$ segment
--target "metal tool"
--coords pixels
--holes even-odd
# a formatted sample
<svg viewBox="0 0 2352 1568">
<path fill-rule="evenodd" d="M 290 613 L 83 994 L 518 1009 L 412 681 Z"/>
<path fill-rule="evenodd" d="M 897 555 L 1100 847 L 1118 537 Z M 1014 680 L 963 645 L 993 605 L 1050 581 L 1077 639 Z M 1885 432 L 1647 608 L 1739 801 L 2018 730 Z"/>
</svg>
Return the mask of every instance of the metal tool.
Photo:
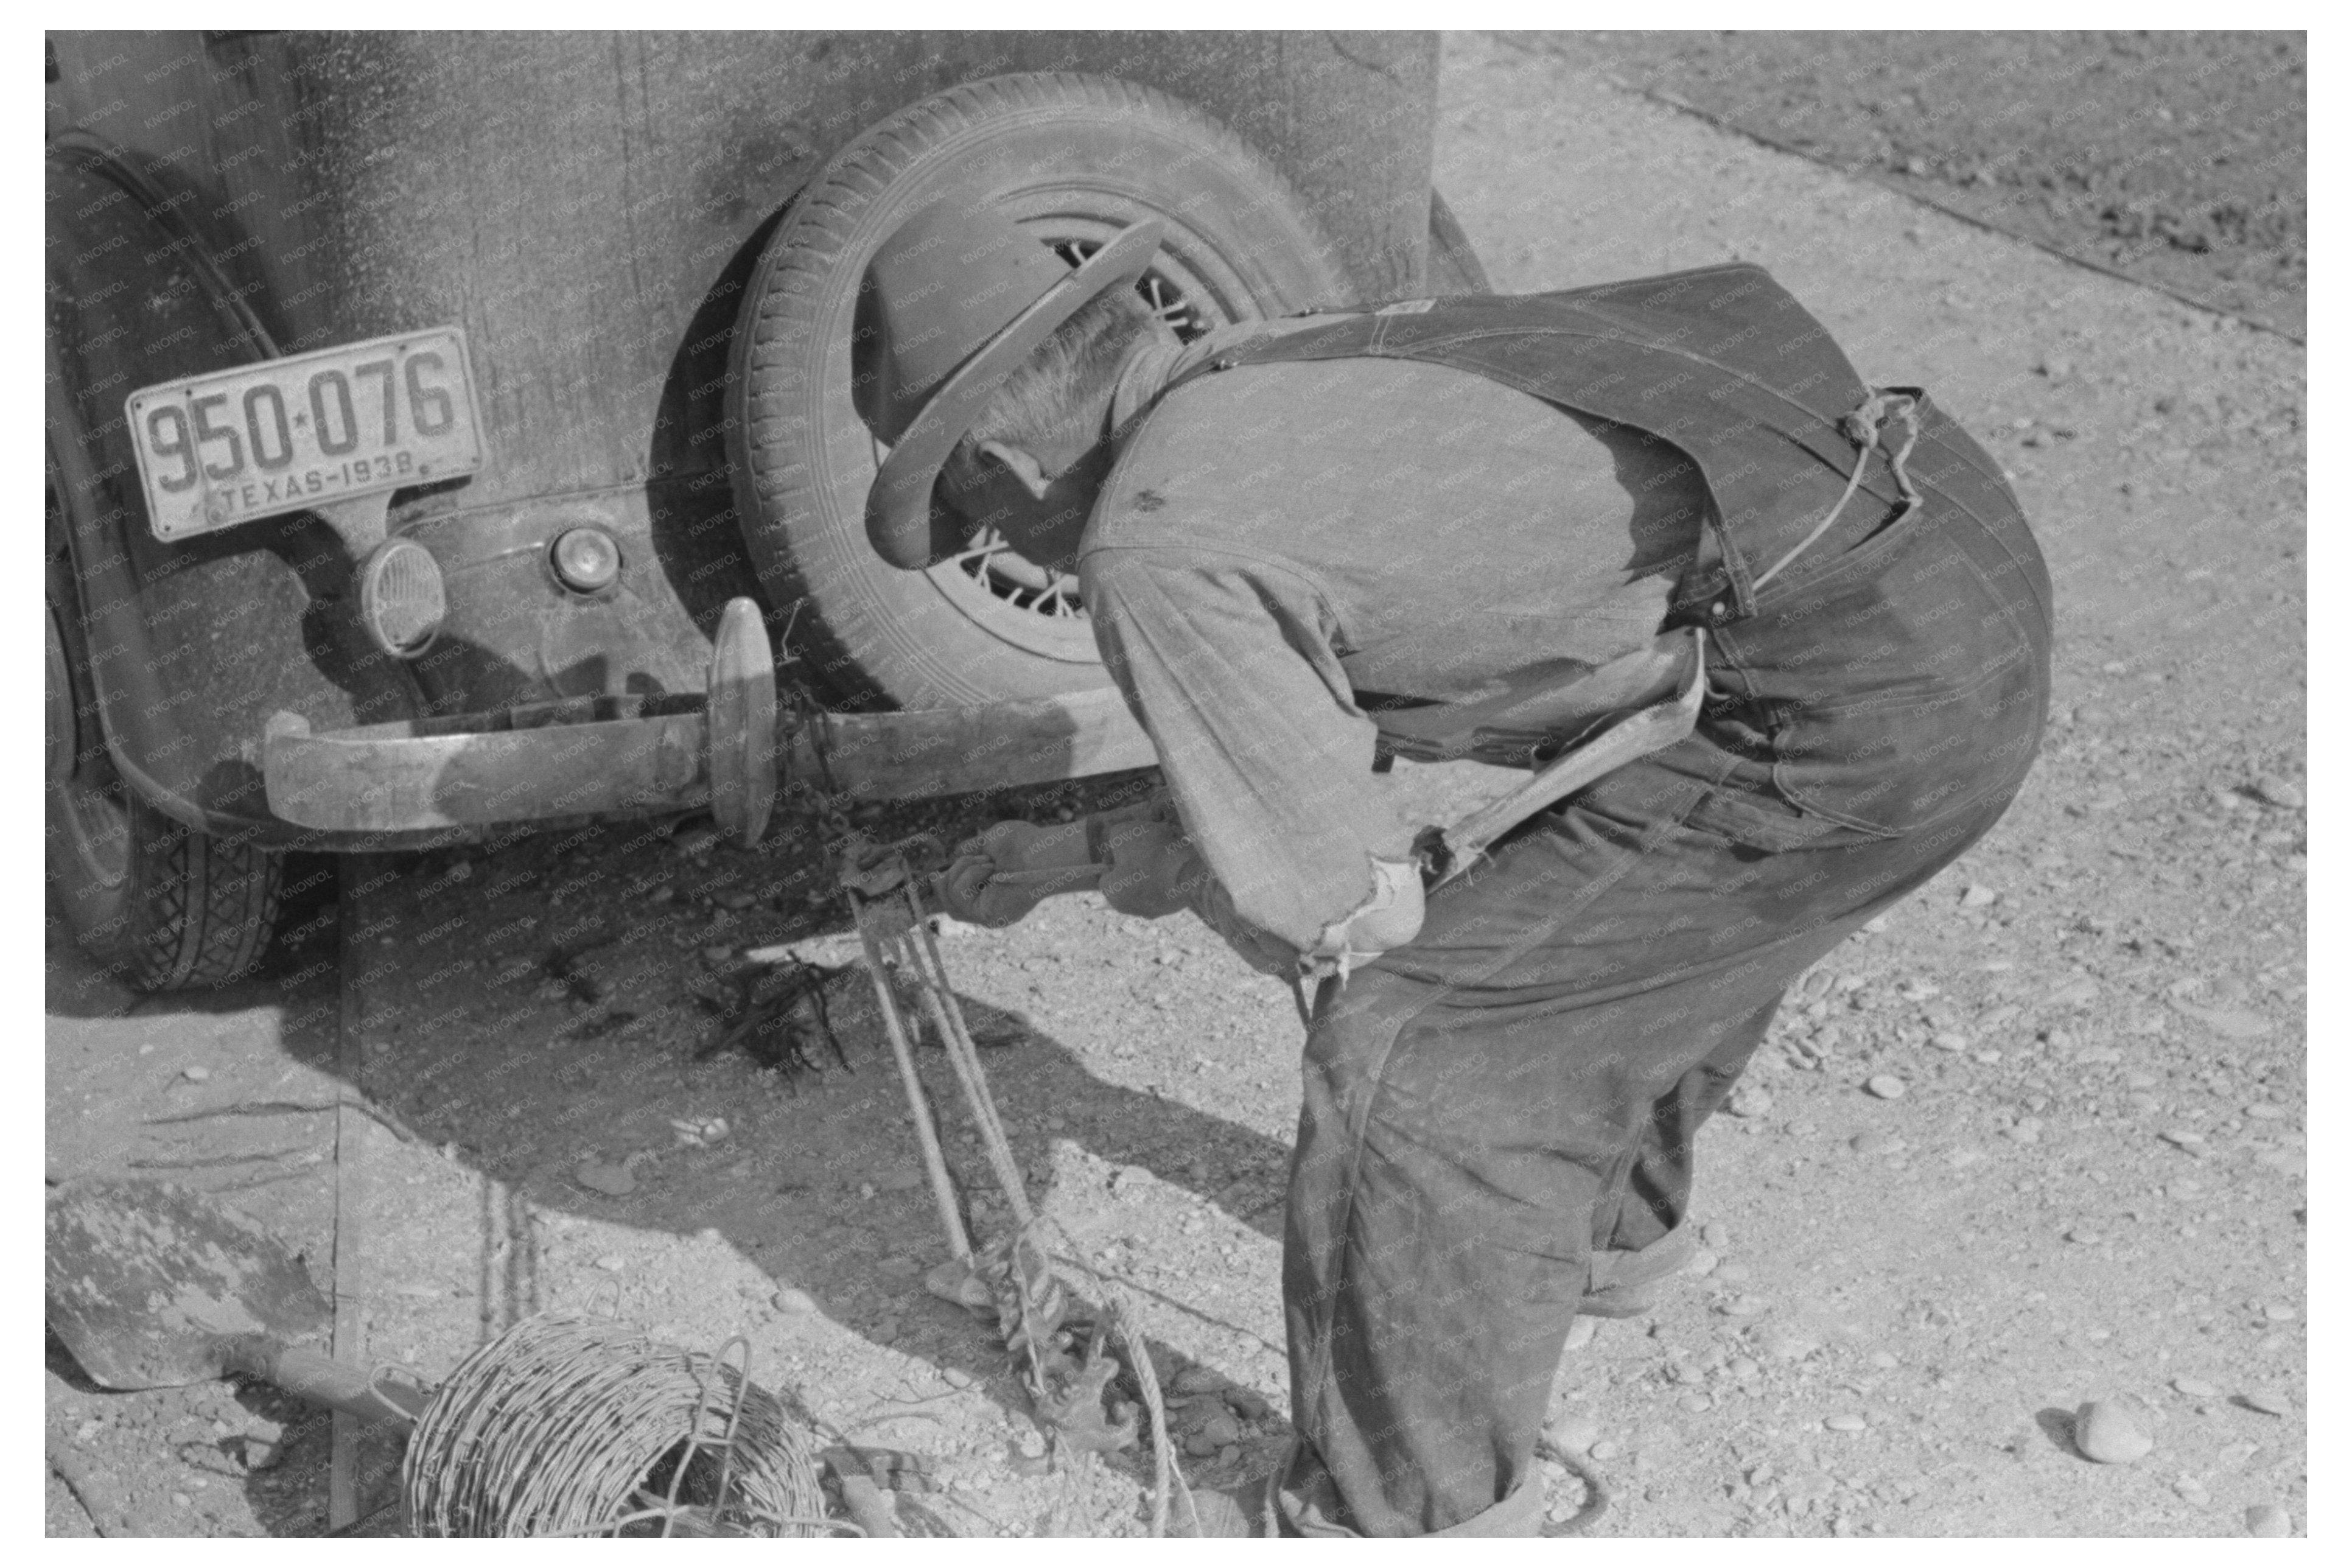
<svg viewBox="0 0 2352 1568">
<path fill-rule="evenodd" d="M 373 1421 L 413 1422 L 425 1406 L 422 1390 L 378 1384 L 362 1370 L 294 1343 L 326 1332 L 332 1311 L 298 1259 L 256 1222 L 215 1205 L 205 1194 L 171 1184 L 91 1179 L 51 1190 L 47 1211 L 46 1307 L 49 1324 L 94 1383 L 115 1390 L 179 1386 L 240 1373 L 261 1378 L 304 1400 Z"/>
<path fill-rule="evenodd" d="M 396 1369 L 368 1372 L 290 1342 L 325 1332 L 331 1312 L 298 1258 L 261 1226 L 195 1191 L 164 1183 L 91 1180 L 52 1190 L 47 1216 L 46 1303 L 48 1322 L 94 1382 L 118 1390 L 176 1386 L 237 1373 L 258 1377 L 299 1398 L 408 1433 L 400 1500 L 411 1533 L 442 1537 L 608 1534 L 818 1536 L 853 1528 L 824 1518 L 815 1440 L 778 1397 L 751 1380 L 749 1343 L 738 1337 L 715 1356 L 656 1342 L 614 1319 L 556 1311 L 528 1317 L 473 1352 L 436 1389 Z M 888 1509 L 854 1450 L 829 1451 L 861 1533 L 897 1535 Z"/>
<path fill-rule="evenodd" d="M 1126 1352 L 1149 1418 L 1155 1462 L 1152 1533 L 1164 1532 L 1170 1490 L 1184 1491 L 1181 1470 L 1174 1465 L 1150 1357 L 1129 1314 L 1115 1299 L 1089 1319 L 1054 1274 L 1040 1232 L 1045 1224 L 1033 1209 L 971 1037 L 946 973 L 920 889 L 948 858 L 937 840 L 927 835 L 887 844 L 874 843 L 836 816 L 836 872 L 848 896 L 951 1259 L 927 1278 L 928 1289 L 994 1319 L 1042 1425 L 1057 1439 L 1085 1450 L 1110 1452 L 1132 1446 L 1139 1434 L 1136 1413 L 1116 1406 L 1105 1414 L 1105 1388 L 1119 1370 L 1108 1352 L 1114 1338 Z M 916 1034 L 899 1003 L 900 979 L 919 995 L 921 1010 L 950 1063 L 1013 1222 L 1007 1233 L 976 1250 L 942 1148 L 938 1125 L 912 1055 Z"/>
</svg>

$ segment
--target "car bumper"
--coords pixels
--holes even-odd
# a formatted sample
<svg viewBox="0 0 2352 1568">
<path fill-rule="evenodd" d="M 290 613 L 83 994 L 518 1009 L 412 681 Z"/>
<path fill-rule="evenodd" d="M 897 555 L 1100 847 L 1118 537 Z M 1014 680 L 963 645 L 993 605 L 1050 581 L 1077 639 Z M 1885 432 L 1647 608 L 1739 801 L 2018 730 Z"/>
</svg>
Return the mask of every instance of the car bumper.
<svg viewBox="0 0 2352 1568">
<path fill-rule="evenodd" d="M 650 815 L 709 807 L 739 840 L 756 841 L 781 778 L 834 803 L 902 800 L 1046 783 L 1154 764 L 1152 745 L 1113 691 L 960 709 L 866 714 L 813 713 L 779 727 L 722 703 L 718 718 L 700 696 L 580 700 L 461 718 L 403 721 L 317 733 L 290 712 L 273 719 L 263 745 L 265 785 L 273 815 L 321 833 L 366 835 L 463 831 L 531 821 Z"/>
</svg>

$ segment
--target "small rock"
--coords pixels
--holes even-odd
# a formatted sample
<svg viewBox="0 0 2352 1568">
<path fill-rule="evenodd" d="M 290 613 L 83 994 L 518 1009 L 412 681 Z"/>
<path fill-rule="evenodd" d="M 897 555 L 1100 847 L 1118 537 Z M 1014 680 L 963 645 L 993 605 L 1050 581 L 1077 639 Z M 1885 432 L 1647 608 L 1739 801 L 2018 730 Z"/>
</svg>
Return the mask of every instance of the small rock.
<svg viewBox="0 0 2352 1568">
<path fill-rule="evenodd" d="M 1047 1443 L 1043 1434 L 1033 1427 L 1022 1432 L 1017 1440 L 1018 1450 L 1024 1458 L 1035 1459 L 1044 1458 L 1047 1449 Z"/>
<path fill-rule="evenodd" d="M 811 1313 L 818 1310 L 814 1298 L 804 1290 L 794 1287 L 785 1286 L 777 1289 L 771 1298 L 771 1304 L 776 1310 L 790 1315 Z M 953 1373 L 949 1377 L 953 1382 Z"/>
<path fill-rule="evenodd" d="M 1597 1459 L 1612 1459 L 1625 1451 L 1611 1439 L 1604 1437 L 1584 1451 Z"/>
<path fill-rule="evenodd" d="M 1832 1415 L 1824 1420 L 1822 1424 L 1827 1430 L 1843 1433 L 1853 1433 L 1864 1431 L 1869 1426 L 1866 1418 L 1860 1415 L 1848 1413 Z"/>
<path fill-rule="evenodd" d="M 2299 810 L 2305 808 L 2306 799 L 2304 790 L 2291 782 L 2275 774 L 2263 774 L 2254 780 L 2252 787 L 2258 796 L 2273 805 L 2285 808 Z"/>
<path fill-rule="evenodd" d="M 2063 1234 L 2063 1239 L 2069 1242 L 2084 1245 L 2095 1245 L 2104 1239 L 2100 1233 L 2085 1227 L 2077 1226 L 2067 1229 Z"/>
<path fill-rule="evenodd" d="M 1576 1454 L 1587 1452 L 1600 1441 L 1601 1428 L 1596 1419 L 1584 1411 L 1571 1409 L 1556 1417 L 1547 1429 L 1546 1436 L 1552 1445 L 1562 1452 Z"/>
<path fill-rule="evenodd" d="M 1726 1375 L 1734 1381 L 1743 1383 L 1757 1376 L 1761 1371 L 1760 1364 L 1751 1357 L 1740 1356 L 1730 1361 L 1724 1369 Z"/>
<path fill-rule="evenodd" d="M 2267 1502 L 2250 1506 L 2245 1512 L 2246 1528 L 2251 1536 L 2264 1538 L 2285 1538 L 2292 1534 L 2292 1522 L 2285 1510 L 2278 1504 Z"/>
<path fill-rule="evenodd" d="M 1811 1336 L 1784 1324 L 1769 1330 L 1757 1338 L 1758 1348 L 1769 1359 L 1784 1362 L 1801 1362 L 1820 1349 L 1818 1341 Z"/>
<path fill-rule="evenodd" d="M 594 1259 L 594 1268 L 608 1272 L 618 1272 L 626 1268 L 627 1263 L 625 1258 L 616 1254 L 607 1254 Z"/>
<path fill-rule="evenodd" d="M 2296 1310 L 2290 1304 L 2278 1302 L 2265 1304 L 2263 1310 L 2263 1315 L 2268 1321 L 2279 1322 L 2294 1321 L 2297 1315 Z"/>
<path fill-rule="evenodd" d="M 1988 907 L 1999 901 L 2001 895 L 1995 889 L 1980 884 L 1971 884 L 1965 890 L 1960 900 L 1961 907 L 1965 909 L 1977 909 Z"/>
<path fill-rule="evenodd" d="M 1769 1304 L 1764 1298 L 1752 1294 L 1744 1294 L 1719 1305 L 1717 1310 L 1727 1316 L 1743 1318 L 1762 1315 L 1769 1310 Z"/>
<path fill-rule="evenodd" d="M 2257 1014 L 2241 1009 L 2202 1007 L 2175 998 L 2172 1004 L 2175 1009 L 2226 1038 L 2235 1040 L 2252 1040 L 2266 1037 L 2273 1030 L 2270 1021 Z"/>
<path fill-rule="evenodd" d="M 2293 1406 L 2284 1394 L 2273 1390 L 2251 1390 L 2239 1394 L 2239 1401 L 2246 1407 L 2260 1413 L 2283 1417 L 2290 1414 Z"/>
<path fill-rule="evenodd" d="M 183 1069 L 183 1075 L 189 1082 L 201 1083 L 207 1081 L 212 1075 L 210 1068 L 201 1066 L 191 1066 Z"/>
<path fill-rule="evenodd" d="M 1893 1100 L 1902 1098 L 1907 1090 L 1907 1086 L 1902 1079 L 1891 1074 L 1876 1074 L 1865 1080 L 1864 1088 L 1871 1095 L 1883 1100 Z M 1884 1136 L 1877 1134 L 1866 1134 L 1864 1136 Z"/>
<path fill-rule="evenodd" d="M 755 895 L 741 889 L 729 889 L 716 890 L 711 895 L 713 903 L 728 910 L 739 912 L 751 908 L 756 901 Z"/>
<path fill-rule="evenodd" d="M 1682 1273 L 1689 1277 L 1701 1278 L 1713 1274 L 1719 1267 L 1721 1260 L 1712 1249 L 1702 1246 L 1695 1249 L 1682 1269 Z"/>
<path fill-rule="evenodd" d="M 2192 1130 L 2174 1128 L 2163 1130 L 2158 1133 L 2160 1139 L 2178 1147 L 2193 1150 L 2205 1142 L 2203 1136 Z"/>
<path fill-rule="evenodd" d="M 1196 1431 L 1184 1440 L 1183 1446 L 1186 1452 L 1195 1457 L 1207 1458 L 1214 1455 L 1220 1446 L 1209 1438 L 1205 1433 Z"/>
<path fill-rule="evenodd" d="M 1873 1352 L 1868 1359 L 1871 1365 L 1881 1370 L 1892 1370 L 1899 1365 L 1899 1359 L 1890 1352 L 1883 1350 Z"/>
<path fill-rule="evenodd" d="M 1226 1387 L 1228 1380 L 1207 1367 L 1194 1364 L 1185 1366 L 1176 1373 L 1170 1385 L 1178 1395 L 1192 1396 L 1221 1393 Z"/>
<path fill-rule="evenodd" d="M 1231 1414 L 1220 1413 L 1210 1417 L 1201 1429 L 1202 1436 L 1212 1438 L 1214 1446 L 1220 1448 L 1238 1442 L 1242 1434 L 1240 1424 Z"/>
<path fill-rule="evenodd" d="M 2178 1392 L 2192 1398 L 2216 1398 L 2221 1392 L 2219 1387 L 2204 1380 L 2186 1375 L 2174 1377 L 2171 1386 Z"/>
<path fill-rule="evenodd" d="M 2204 1486 L 2192 1476 L 2184 1475 L 2174 1483 L 2174 1490 L 2185 1501 L 2195 1507 L 2208 1506 L 2211 1500 L 2210 1494 Z"/>
<path fill-rule="evenodd" d="M 193 1500 L 188 1493 L 175 1491 L 171 1494 L 171 1500 L 174 1505 L 183 1508 L 192 1507 Z"/>
<path fill-rule="evenodd" d="M 735 949 L 731 944 L 718 943 L 706 945 L 701 950 L 701 955 L 707 963 L 714 967 L 724 965 L 734 956 Z"/>
<path fill-rule="evenodd" d="M 1724 1109 L 1731 1115 L 1742 1118 L 1759 1117 L 1769 1113 L 1773 1102 L 1773 1096 L 1760 1086 L 1742 1085 L 1733 1092 Z"/>
<path fill-rule="evenodd" d="M 715 1143 L 725 1140 L 730 1133 L 730 1124 L 722 1118 L 714 1118 L 701 1125 L 700 1135 L 706 1142 Z"/>
<path fill-rule="evenodd" d="M 1720 1221 L 1710 1221 L 1701 1226 L 1701 1237 L 1706 1245 L 1719 1254 L 1727 1252 L 1730 1247 L 1731 1236 L 1727 1224 Z"/>
<path fill-rule="evenodd" d="M 608 1196 L 623 1196 L 634 1192 L 637 1185 L 636 1178 L 625 1165 L 611 1164 L 597 1161 L 584 1161 L 577 1167 L 573 1178 L 582 1186 Z"/>
<path fill-rule="evenodd" d="M 1720 1284 L 1739 1284 L 1753 1278 L 1753 1268 L 1746 1264 L 1735 1261 L 1719 1263 L 1714 1271 L 1714 1276 Z"/>
<path fill-rule="evenodd" d="M 1687 1413 L 1703 1414 L 1713 1407 L 1713 1402 L 1706 1394 L 1693 1393 L 1684 1395 L 1678 1402 L 1680 1407 Z"/>
<path fill-rule="evenodd" d="M 719 842 L 719 835 L 715 828 L 708 825 L 698 824 L 684 829 L 673 836 L 671 841 L 672 847 L 679 852 L 690 856 L 698 856 L 707 852 Z"/>
<path fill-rule="evenodd" d="M 1930 1037 L 1928 1044 L 1935 1048 L 1948 1052 L 1958 1053 L 1966 1051 L 1970 1044 L 1969 1037 L 1958 1031 L 1938 1031 Z"/>
<path fill-rule="evenodd" d="M 900 1335 L 900 1321 L 895 1316 L 885 1316 L 878 1321 L 873 1331 L 873 1338 L 877 1342 L 886 1344 L 895 1342 Z"/>
<path fill-rule="evenodd" d="M 2154 1441 L 2125 1410 L 2112 1401 L 2094 1401 L 2084 1405 L 2078 1414 L 2074 1431 L 2074 1444 L 2085 1458 L 2101 1464 L 2130 1464 L 2145 1457 L 2154 1447 Z"/>
</svg>

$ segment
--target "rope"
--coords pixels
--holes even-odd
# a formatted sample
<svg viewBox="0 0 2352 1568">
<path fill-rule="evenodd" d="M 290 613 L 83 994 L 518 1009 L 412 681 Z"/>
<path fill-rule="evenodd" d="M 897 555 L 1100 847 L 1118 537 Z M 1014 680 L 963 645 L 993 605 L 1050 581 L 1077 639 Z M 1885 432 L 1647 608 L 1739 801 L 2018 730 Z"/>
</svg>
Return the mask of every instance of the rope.
<svg viewBox="0 0 2352 1568">
<path fill-rule="evenodd" d="M 1197 1508 L 1169 1439 L 1165 1406 L 1155 1369 L 1141 1337 L 1132 1326 L 1132 1312 L 1125 1298 L 1086 1258 L 1084 1249 L 1056 1218 L 1047 1220 L 1068 1250 L 1066 1256 L 1085 1273 L 1130 1360 L 1150 1421 L 1154 1458 L 1154 1475 L 1150 1529 L 1150 1539 L 1164 1539 L 1168 1520 L 1171 1489 L 1184 1503 L 1197 1538 L 1199 1524 Z"/>
<path fill-rule="evenodd" d="M 1580 1458 L 1556 1446 L 1548 1438 L 1539 1436 L 1536 1446 L 1538 1457 L 1557 1462 L 1583 1482 L 1587 1494 L 1585 1501 L 1570 1520 L 1544 1526 L 1543 1534 L 1550 1538 L 1585 1534 L 1609 1509 L 1612 1499 L 1599 1474 Z"/>
<path fill-rule="evenodd" d="M 1859 488 L 1867 468 L 1870 452 L 1877 447 L 1882 427 L 1889 416 L 1900 420 L 1906 429 L 1906 438 L 1889 464 L 1904 504 L 1891 521 L 1898 521 L 1923 500 L 1907 475 L 1904 465 L 1919 437 L 1916 398 L 1907 394 L 1875 393 L 1838 422 L 1841 433 L 1858 448 L 1854 468 L 1838 501 L 1801 541 L 1752 583 L 1752 590 L 1760 590 L 1831 528 Z"/>
</svg>

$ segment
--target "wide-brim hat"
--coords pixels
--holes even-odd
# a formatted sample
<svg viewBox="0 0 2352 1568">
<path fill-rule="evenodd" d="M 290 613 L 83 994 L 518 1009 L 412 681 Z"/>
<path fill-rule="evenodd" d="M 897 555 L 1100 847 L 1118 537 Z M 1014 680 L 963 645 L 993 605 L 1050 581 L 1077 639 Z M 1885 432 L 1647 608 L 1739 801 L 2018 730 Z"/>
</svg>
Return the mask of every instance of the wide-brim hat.
<svg viewBox="0 0 2352 1568">
<path fill-rule="evenodd" d="M 1156 217 L 1129 225 L 1075 268 L 1002 214 L 990 209 L 957 213 L 933 208 L 908 222 L 887 240 L 869 267 L 858 315 L 865 367 L 856 373 L 854 399 L 866 424 L 890 447 L 867 495 L 865 523 L 872 548 L 894 566 L 913 571 L 929 566 L 961 546 L 966 527 L 943 515 L 935 521 L 933 489 L 946 458 L 1006 377 L 1087 302 L 1111 289 L 1132 286 L 1144 272 L 1161 241 L 1165 226 Z"/>
</svg>

